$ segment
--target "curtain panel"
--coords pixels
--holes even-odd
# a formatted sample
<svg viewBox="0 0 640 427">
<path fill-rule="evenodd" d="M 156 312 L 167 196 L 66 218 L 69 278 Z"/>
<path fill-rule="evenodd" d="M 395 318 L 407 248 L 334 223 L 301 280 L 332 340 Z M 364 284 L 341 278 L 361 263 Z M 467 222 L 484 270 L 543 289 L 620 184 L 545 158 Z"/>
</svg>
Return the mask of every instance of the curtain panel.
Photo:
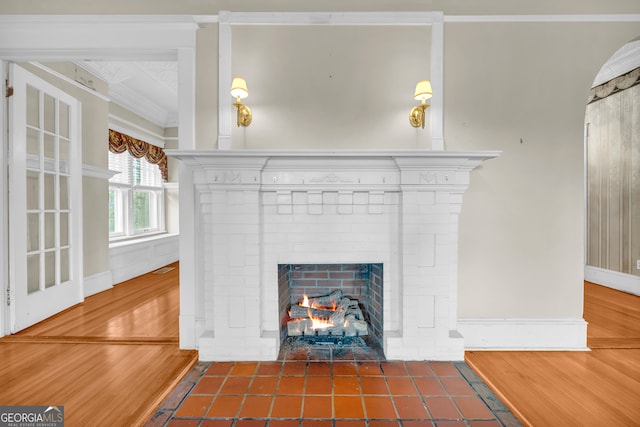
<svg viewBox="0 0 640 427">
<path fill-rule="evenodd" d="M 168 182 L 168 162 L 166 154 L 162 148 L 137 139 L 113 130 L 109 128 L 109 150 L 115 154 L 119 154 L 128 150 L 131 155 L 136 158 L 140 158 L 144 157 L 150 163 L 158 165 L 164 182 Z"/>
</svg>

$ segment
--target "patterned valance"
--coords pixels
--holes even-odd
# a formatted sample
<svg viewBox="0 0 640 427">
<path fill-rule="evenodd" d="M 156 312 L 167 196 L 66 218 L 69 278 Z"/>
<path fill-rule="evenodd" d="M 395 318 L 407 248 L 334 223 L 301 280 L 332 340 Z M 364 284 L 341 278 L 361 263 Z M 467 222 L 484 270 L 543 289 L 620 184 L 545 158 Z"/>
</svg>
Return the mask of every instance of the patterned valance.
<svg viewBox="0 0 640 427">
<path fill-rule="evenodd" d="M 640 67 L 639 67 L 621 76 L 615 78 L 601 85 L 592 88 L 588 100 L 588 104 L 604 98 L 610 95 L 631 87 L 637 84 L 640 84 Z"/>
<path fill-rule="evenodd" d="M 164 182 L 168 182 L 168 171 L 167 156 L 162 148 L 134 138 L 116 131 L 109 129 L 109 150 L 113 153 L 118 154 L 128 150 L 131 155 L 136 158 L 140 158 L 144 157 L 147 161 L 153 164 L 157 164 L 160 170 Z"/>
</svg>

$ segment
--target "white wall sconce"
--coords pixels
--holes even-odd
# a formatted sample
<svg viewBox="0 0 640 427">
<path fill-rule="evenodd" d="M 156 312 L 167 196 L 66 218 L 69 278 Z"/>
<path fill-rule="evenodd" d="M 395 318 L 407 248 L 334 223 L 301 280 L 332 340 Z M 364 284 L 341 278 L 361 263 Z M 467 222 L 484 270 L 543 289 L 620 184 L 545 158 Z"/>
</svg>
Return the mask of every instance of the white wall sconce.
<svg viewBox="0 0 640 427">
<path fill-rule="evenodd" d="M 231 87 L 231 95 L 237 100 L 233 104 L 237 109 L 237 127 L 241 126 L 246 127 L 250 125 L 252 120 L 252 115 L 251 111 L 248 106 L 244 105 L 240 100 L 248 97 L 248 91 L 246 81 L 242 78 L 237 77 L 233 79 Z"/>
<path fill-rule="evenodd" d="M 421 126 L 424 130 L 425 120 L 425 110 L 430 107 L 426 102 L 426 100 L 432 97 L 432 89 L 431 84 L 429 80 L 422 80 L 417 83 L 414 96 L 414 100 L 420 100 L 421 104 L 413 108 L 410 113 L 409 118 L 410 123 L 413 127 L 417 127 Z"/>
</svg>

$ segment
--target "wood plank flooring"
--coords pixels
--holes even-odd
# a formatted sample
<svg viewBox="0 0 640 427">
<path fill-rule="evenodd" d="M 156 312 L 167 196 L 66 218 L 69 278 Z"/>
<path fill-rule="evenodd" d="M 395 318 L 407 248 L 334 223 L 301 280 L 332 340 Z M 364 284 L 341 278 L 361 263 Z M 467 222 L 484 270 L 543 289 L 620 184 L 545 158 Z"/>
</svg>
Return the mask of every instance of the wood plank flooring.
<svg viewBox="0 0 640 427">
<path fill-rule="evenodd" d="M 0 405 L 59 405 L 65 407 L 65 426 L 130 426 L 143 425 L 168 394 L 197 361 L 197 351 L 183 351 L 178 349 L 179 268 L 176 262 L 174 269 L 164 274 L 149 273 L 88 298 L 84 302 L 17 334 L 0 339 Z"/>
<path fill-rule="evenodd" d="M 593 350 L 589 352 L 508 352 L 475 351 L 466 353 L 466 361 L 493 390 L 525 426 L 640 426 L 640 341 L 640 297 L 627 294 L 590 283 L 585 283 L 585 300 L 584 317 L 588 322 L 588 344 Z"/>
<path fill-rule="evenodd" d="M 66 426 L 141 426 L 197 361 L 197 352 L 178 350 L 178 263 L 175 269 L 161 275 L 147 274 L 89 298 L 84 302 L 20 333 L 0 339 L 0 405 L 65 405 Z M 588 322 L 588 344 L 594 350 L 587 352 L 466 352 L 467 362 L 526 426 L 640 426 L 640 298 L 585 282 L 585 318 Z"/>
</svg>

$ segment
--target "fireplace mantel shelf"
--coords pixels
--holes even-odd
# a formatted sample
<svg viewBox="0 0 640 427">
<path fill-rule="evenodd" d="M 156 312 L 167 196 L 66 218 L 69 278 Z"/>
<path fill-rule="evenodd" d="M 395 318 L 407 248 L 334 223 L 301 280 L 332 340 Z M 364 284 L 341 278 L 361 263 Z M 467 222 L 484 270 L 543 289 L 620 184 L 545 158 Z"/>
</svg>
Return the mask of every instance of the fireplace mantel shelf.
<svg viewBox="0 0 640 427">
<path fill-rule="evenodd" d="M 379 160 L 392 159 L 417 161 L 423 164 L 445 164 L 458 165 L 469 162 L 473 164 L 472 167 L 483 161 L 498 157 L 502 151 L 437 151 L 415 150 L 181 150 L 165 150 L 167 155 L 183 161 L 191 166 L 204 165 L 216 162 L 216 159 L 228 159 L 233 158 L 274 160 L 278 159 L 287 160 L 297 160 L 302 158 L 315 159 L 326 159 Z"/>
</svg>

